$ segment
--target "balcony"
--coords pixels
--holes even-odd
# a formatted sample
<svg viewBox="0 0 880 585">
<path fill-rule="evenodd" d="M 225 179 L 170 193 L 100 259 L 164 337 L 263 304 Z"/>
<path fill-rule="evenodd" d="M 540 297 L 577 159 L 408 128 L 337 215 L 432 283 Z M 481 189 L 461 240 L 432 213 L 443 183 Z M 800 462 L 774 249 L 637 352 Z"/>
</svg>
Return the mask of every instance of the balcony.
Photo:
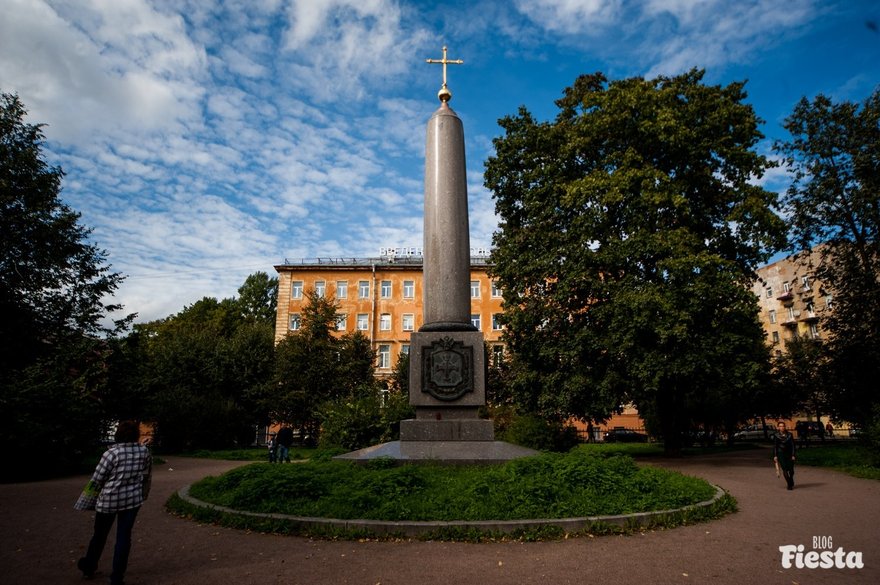
<svg viewBox="0 0 880 585">
<path fill-rule="evenodd" d="M 780 301 L 786 304 L 793 302 L 794 297 L 793 293 L 789 290 L 790 291 L 784 291 L 783 293 L 776 297 L 778 301 Z"/>
<path fill-rule="evenodd" d="M 800 320 L 806 322 L 814 322 L 819 320 L 818 314 L 812 311 L 804 311 L 800 316 Z"/>
</svg>

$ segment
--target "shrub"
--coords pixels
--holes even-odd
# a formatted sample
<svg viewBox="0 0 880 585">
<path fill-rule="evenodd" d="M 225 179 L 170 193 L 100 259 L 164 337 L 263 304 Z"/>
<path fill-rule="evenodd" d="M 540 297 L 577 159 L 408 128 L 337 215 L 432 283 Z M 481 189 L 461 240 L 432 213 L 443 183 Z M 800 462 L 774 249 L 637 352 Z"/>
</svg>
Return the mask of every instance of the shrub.
<svg viewBox="0 0 880 585">
<path fill-rule="evenodd" d="M 549 421 L 536 415 L 528 414 L 513 417 L 503 435 L 504 440 L 513 443 L 541 451 L 548 451 L 565 452 L 577 445 L 578 441 L 576 429 L 554 421 Z"/>
</svg>

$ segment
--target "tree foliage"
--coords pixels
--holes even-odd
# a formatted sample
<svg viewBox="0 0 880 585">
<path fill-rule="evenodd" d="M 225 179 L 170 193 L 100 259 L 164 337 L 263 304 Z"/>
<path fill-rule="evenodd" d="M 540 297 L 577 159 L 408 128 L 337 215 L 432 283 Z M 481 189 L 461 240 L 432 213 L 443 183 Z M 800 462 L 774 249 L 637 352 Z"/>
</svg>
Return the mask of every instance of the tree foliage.
<svg viewBox="0 0 880 585">
<path fill-rule="evenodd" d="M 244 283 L 238 290 L 238 303 L 245 317 L 274 325 L 276 316 L 278 292 L 278 277 L 269 277 L 267 273 L 260 271 L 248 276 Z"/>
<path fill-rule="evenodd" d="M 518 382 L 542 414 L 602 420 L 626 402 L 632 400 L 674 451 L 679 433 L 707 413 L 711 392 L 731 404 L 743 403 L 741 388 L 754 388 L 769 366 L 755 301 L 748 288 L 754 267 L 784 245 L 784 225 L 774 211 L 777 196 L 753 183 L 772 164 L 753 150 L 762 134 L 741 82 L 724 87 L 704 85 L 701 70 L 678 76 L 608 82 L 602 74 L 581 76 L 556 104 L 560 110 L 554 122 L 537 122 L 525 108 L 499 121 L 506 135 L 495 140 L 496 155 L 486 163 L 485 185 L 493 192 L 502 227 L 494 238 L 493 271 L 504 291 L 506 339 L 521 365 Z"/>
<path fill-rule="evenodd" d="M 225 447 L 250 444 L 254 439 L 254 427 L 268 422 L 258 403 L 271 374 L 274 362 L 274 333 L 272 325 L 263 321 L 246 318 L 237 300 L 206 297 L 166 319 L 135 326 L 135 332 L 130 338 L 132 346 L 137 346 L 141 361 L 141 386 L 147 396 L 147 412 L 156 424 L 156 441 L 165 450 Z"/>
<path fill-rule="evenodd" d="M 48 165 L 43 155 L 44 137 L 41 125 L 25 123 L 26 109 L 16 95 L 0 93 L 0 316 L 0 440 L 11 457 L 5 462 L 3 474 L 49 474 L 72 469 L 97 442 L 106 413 L 100 397 L 105 390 L 110 341 L 102 338 L 122 331 L 134 316 L 129 316 L 108 327 L 103 321 L 120 306 L 106 303 L 124 278 L 106 265 L 107 254 L 89 241 L 91 230 L 80 224 L 80 215 L 60 200 L 62 169 Z M 33 445 L 38 445 L 42 456 L 34 457 Z"/>
<path fill-rule="evenodd" d="M 303 308 L 301 329 L 290 333 L 276 345 L 273 375 L 265 394 L 263 403 L 272 420 L 305 429 L 312 437 L 318 436 L 322 405 L 331 401 L 369 396 L 375 397 L 378 391 L 373 374 L 375 355 L 367 338 L 360 331 L 338 337 L 332 333 L 336 329 L 338 306 L 334 298 L 320 296 L 309 290 L 306 294 L 307 301 Z"/>
<path fill-rule="evenodd" d="M 880 92 L 879 88 L 860 104 L 849 102 L 836 103 L 822 94 L 811 101 L 802 98 L 784 124 L 792 139 L 776 143 L 776 148 L 784 157 L 793 179 L 784 200 L 791 222 L 794 241 L 800 250 L 807 251 L 818 244 L 819 262 L 810 269 L 833 297 L 833 309 L 822 313 L 822 328 L 830 334 L 827 348 L 832 374 L 827 377 L 833 385 L 829 396 L 831 408 L 838 417 L 858 423 L 867 423 L 880 402 L 876 389 L 880 371 L 880 215 Z"/>
</svg>

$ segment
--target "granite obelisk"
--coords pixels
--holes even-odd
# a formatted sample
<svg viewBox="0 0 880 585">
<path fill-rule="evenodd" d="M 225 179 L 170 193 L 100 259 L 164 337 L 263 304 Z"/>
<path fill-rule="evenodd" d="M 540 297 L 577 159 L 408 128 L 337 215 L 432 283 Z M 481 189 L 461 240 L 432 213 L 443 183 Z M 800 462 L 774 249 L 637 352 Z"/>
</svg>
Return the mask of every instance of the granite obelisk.
<svg viewBox="0 0 880 585">
<path fill-rule="evenodd" d="M 486 404 L 486 357 L 483 336 L 471 323 L 470 278 L 470 249 L 464 133 L 462 122 L 449 105 L 452 95 L 447 86 L 446 66 L 464 61 L 447 59 L 447 49 L 443 46 L 443 58 L 426 62 L 443 64 L 443 83 L 437 97 L 442 102 L 427 123 L 424 211 L 423 326 L 410 337 L 409 399 L 416 412 L 416 418 L 400 422 L 400 440 L 368 448 L 338 457 L 360 461 L 385 456 L 404 461 L 434 461 L 450 463 L 494 463 L 534 454 L 533 450 L 494 440 L 493 421 L 479 418 L 479 409 Z"/>
</svg>

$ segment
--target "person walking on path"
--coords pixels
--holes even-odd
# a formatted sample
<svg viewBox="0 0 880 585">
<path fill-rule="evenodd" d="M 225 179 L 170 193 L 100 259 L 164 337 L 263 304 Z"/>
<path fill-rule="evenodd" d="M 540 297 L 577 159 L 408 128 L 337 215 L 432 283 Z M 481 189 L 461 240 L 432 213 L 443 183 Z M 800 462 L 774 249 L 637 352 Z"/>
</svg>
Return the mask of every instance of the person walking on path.
<svg viewBox="0 0 880 585">
<path fill-rule="evenodd" d="M 115 434 L 116 444 L 109 448 L 102 456 L 91 479 L 100 491 L 95 506 L 94 532 L 85 556 L 79 559 L 77 566 L 86 578 L 91 578 L 95 573 L 113 522 L 117 520 L 117 532 L 110 581 L 111 585 L 123 585 L 131 547 L 131 534 L 139 509 L 148 496 L 152 477 L 152 461 L 148 448 L 138 443 L 140 426 L 134 421 L 121 421 Z"/>
<path fill-rule="evenodd" d="M 782 473 L 786 481 L 788 490 L 792 490 L 794 485 L 794 464 L 796 457 L 796 450 L 794 438 L 791 433 L 787 430 L 785 422 L 779 421 L 777 424 L 777 432 L 774 438 L 774 461 L 782 471 Z"/>
</svg>

